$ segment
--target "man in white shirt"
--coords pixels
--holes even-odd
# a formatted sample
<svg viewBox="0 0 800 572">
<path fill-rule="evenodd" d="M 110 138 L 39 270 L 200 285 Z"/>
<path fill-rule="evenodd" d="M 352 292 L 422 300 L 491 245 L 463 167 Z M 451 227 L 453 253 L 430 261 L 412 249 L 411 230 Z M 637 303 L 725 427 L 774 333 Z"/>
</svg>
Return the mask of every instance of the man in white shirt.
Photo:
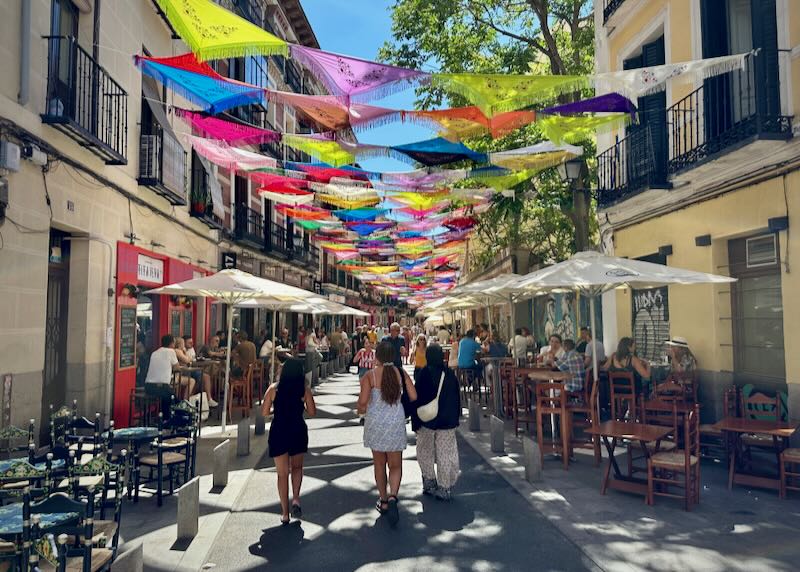
<svg viewBox="0 0 800 572">
<path fill-rule="evenodd" d="M 518 360 L 518 362 L 525 359 L 527 354 L 527 340 L 523 333 L 521 328 L 516 328 L 514 336 L 507 346 L 513 358 Z"/>
<path fill-rule="evenodd" d="M 606 360 L 605 350 L 603 344 L 598 340 L 594 340 L 591 332 L 589 328 L 581 328 L 581 337 L 587 342 L 584 351 L 584 367 L 587 369 L 592 369 L 593 365 L 593 353 L 596 352 L 598 366 L 602 365 Z"/>
<path fill-rule="evenodd" d="M 196 349 L 194 347 L 192 336 L 186 335 L 183 337 L 185 345 L 185 352 L 187 356 L 191 361 L 192 363 L 196 361 L 197 357 L 196 353 Z"/>
<path fill-rule="evenodd" d="M 449 332 L 445 327 L 441 327 L 438 332 L 437 336 L 439 340 L 440 345 L 449 345 L 450 341 L 450 336 Z"/>
<path fill-rule="evenodd" d="M 173 396 L 171 385 L 173 372 L 178 368 L 178 358 L 173 348 L 174 340 L 173 335 L 167 334 L 161 337 L 161 347 L 151 354 L 149 365 L 145 381 L 146 394 L 161 399 L 161 410 L 165 418 L 169 418 L 171 400 Z"/>
</svg>

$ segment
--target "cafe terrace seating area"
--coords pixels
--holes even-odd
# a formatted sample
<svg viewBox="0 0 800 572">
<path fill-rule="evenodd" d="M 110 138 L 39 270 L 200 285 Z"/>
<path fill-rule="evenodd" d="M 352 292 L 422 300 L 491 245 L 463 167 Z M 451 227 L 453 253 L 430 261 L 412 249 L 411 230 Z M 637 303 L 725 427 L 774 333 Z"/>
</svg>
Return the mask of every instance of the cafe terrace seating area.
<svg viewBox="0 0 800 572">
<path fill-rule="evenodd" d="M 198 409 L 187 402 L 173 400 L 167 420 L 161 412 L 154 418 L 141 417 L 142 425 L 116 429 L 112 420 L 104 427 L 100 414 L 89 417 L 80 415 L 76 403 L 58 408 L 51 406 L 48 427 L 41 433 L 32 420 L 27 428 L 9 426 L 0 431 L 0 570 L 79 570 L 90 572 L 110 570 L 119 546 L 124 504 L 140 502 L 140 492 L 149 497 L 141 501 L 161 506 L 164 498 L 194 476 L 200 417 Z"/>
</svg>

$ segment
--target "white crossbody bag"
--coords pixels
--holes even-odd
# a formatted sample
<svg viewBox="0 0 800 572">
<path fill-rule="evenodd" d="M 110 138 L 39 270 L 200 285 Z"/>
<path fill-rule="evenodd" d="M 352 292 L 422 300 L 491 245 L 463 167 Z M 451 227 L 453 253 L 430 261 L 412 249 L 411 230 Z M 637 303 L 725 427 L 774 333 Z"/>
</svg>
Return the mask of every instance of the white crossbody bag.
<svg viewBox="0 0 800 572">
<path fill-rule="evenodd" d="M 436 418 L 438 414 L 438 403 L 443 384 L 445 374 L 442 372 L 440 379 L 437 393 L 435 398 L 427 404 L 418 408 L 417 410 L 417 414 L 421 421 L 425 422 L 429 422 Z"/>
</svg>

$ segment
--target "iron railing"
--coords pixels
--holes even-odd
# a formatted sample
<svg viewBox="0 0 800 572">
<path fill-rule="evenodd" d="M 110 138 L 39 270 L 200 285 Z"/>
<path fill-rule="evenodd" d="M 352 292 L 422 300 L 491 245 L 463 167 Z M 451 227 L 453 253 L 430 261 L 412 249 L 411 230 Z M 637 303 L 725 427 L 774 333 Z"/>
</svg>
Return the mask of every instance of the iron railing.
<svg viewBox="0 0 800 572">
<path fill-rule="evenodd" d="M 172 204 L 186 205 L 186 164 L 187 154 L 181 144 L 173 137 L 157 126 L 155 134 L 141 133 L 140 138 L 139 169 L 139 184 L 151 188 L 163 196 Z"/>
<path fill-rule="evenodd" d="M 771 139 L 785 139 L 791 137 L 791 118 L 780 114 L 779 78 L 775 75 L 762 72 L 753 57 L 744 69 L 731 72 L 705 80 L 703 85 L 667 109 L 667 117 L 670 127 L 670 152 L 668 168 L 670 173 L 677 173 L 705 161 L 726 150 L 731 150 L 756 138 Z M 769 58 L 769 54 L 762 49 L 757 57 Z"/>
<path fill-rule="evenodd" d="M 603 15 L 603 19 L 604 25 L 609 19 L 626 0 L 604 0 Z"/>
<path fill-rule="evenodd" d="M 201 220 L 211 228 L 221 229 L 225 226 L 223 220 L 214 213 L 212 197 L 208 181 L 208 173 L 199 161 L 194 161 L 191 177 L 190 204 L 190 215 Z"/>
<path fill-rule="evenodd" d="M 658 176 L 665 171 L 658 168 L 653 159 L 655 155 L 650 127 L 645 126 L 632 132 L 599 155 L 597 160 L 598 178 L 598 204 L 603 207 L 626 198 L 646 188 L 655 182 L 664 183 L 663 176 Z"/>
<path fill-rule="evenodd" d="M 250 208 L 243 204 L 237 204 L 235 208 L 235 219 L 234 238 L 238 240 L 260 249 L 265 247 L 264 232 L 264 219 L 262 214 Z"/>
<path fill-rule="evenodd" d="M 46 93 L 45 110 L 41 116 L 43 123 L 52 125 L 81 143 L 108 163 L 118 165 L 127 164 L 127 93 L 91 55 L 78 45 L 76 38 L 69 36 L 44 36 L 48 43 L 48 77 Z"/>
</svg>

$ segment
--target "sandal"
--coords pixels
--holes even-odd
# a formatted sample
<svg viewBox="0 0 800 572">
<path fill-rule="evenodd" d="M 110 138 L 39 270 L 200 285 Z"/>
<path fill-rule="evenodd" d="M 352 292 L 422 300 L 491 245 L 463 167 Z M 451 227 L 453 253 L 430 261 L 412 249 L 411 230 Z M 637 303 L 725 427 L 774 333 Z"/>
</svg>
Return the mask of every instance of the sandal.
<svg viewBox="0 0 800 572">
<path fill-rule="evenodd" d="M 388 511 L 389 506 L 387 501 L 379 498 L 379 499 L 376 504 L 376 510 L 382 515 L 386 514 Z M 384 505 L 386 505 L 385 507 L 384 509 Z"/>
<path fill-rule="evenodd" d="M 295 503 L 292 505 L 291 512 L 291 516 L 296 519 L 301 519 L 302 517 L 302 511 L 301 507 L 299 503 Z"/>
<path fill-rule="evenodd" d="M 398 499 L 396 495 L 392 495 L 388 497 L 388 509 L 387 514 L 390 524 L 395 527 L 399 520 Z"/>
<path fill-rule="evenodd" d="M 281 522 L 281 526 L 285 526 L 289 525 L 290 521 L 290 517 L 287 516 L 285 520 L 283 519 L 285 518 L 281 517 L 280 522 Z"/>
</svg>

